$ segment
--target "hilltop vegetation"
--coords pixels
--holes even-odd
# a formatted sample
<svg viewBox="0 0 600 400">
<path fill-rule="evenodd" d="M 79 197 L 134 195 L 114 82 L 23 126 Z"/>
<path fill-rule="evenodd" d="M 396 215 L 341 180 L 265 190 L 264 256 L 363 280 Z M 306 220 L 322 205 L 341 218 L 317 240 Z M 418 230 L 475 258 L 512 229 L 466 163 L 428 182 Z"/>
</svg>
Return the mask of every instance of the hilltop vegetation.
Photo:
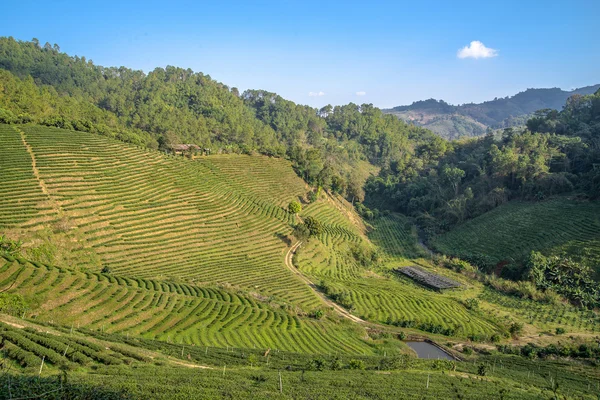
<svg viewBox="0 0 600 400">
<path fill-rule="evenodd" d="M 84 57 L 72 57 L 61 52 L 57 45 L 41 45 L 35 39 L 30 42 L 17 41 L 11 38 L 0 38 L 0 123 L 31 123 L 103 134 L 145 147 L 167 149 L 176 143 L 192 143 L 216 153 L 259 153 L 289 158 L 298 173 L 309 183 L 327 188 L 344 195 L 361 198 L 364 175 L 361 163 L 368 161 L 378 166 L 395 159 L 412 157 L 415 144 L 432 136 L 430 132 L 406 124 L 368 104 L 324 107 L 320 110 L 287 101 L 276 94 L 260 90 L 249 90 L 243 93 L 213 80 L 208 75 L 176 67 L 157 68 L 147 74 L 122 67 L 100 67 Z"/>
<path fill-rule="evenodd" d="M 394 115 L 403 120 L 428 129 L 447 139 L 455 139 L 467 137 L 473 137 L 485 135 L 488 129 L 501 129 L 525 124 L 530 117 L 537 111 L 543 109 L 561 110 L 567 99 L 574 95 L 589 95 L 600 89 L 600 85 L 594 85 L 569 91 L 565 91 L 558 88 L 544 89 L 528 89 L 511 97 L 499 98 L 478 104 L 470 103 L 456 106 L 448 104 L 442 100 L 437 101 L 433 99 L 415 102 L 409 106 L 400 106 L 382 111 Z"/>
</svg>

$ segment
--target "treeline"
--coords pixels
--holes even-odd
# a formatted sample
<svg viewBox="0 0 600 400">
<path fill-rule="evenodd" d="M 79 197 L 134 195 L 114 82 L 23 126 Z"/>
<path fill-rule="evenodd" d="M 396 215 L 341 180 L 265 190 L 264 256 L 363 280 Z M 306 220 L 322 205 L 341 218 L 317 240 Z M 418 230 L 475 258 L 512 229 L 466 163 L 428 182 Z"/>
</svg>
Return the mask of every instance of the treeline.
<svg viewBox="0 0 600 400">
<path fill-rule="evenodd" d="M 444 231 L 455 225 L 488 211 L 512 199 L 542 200 L 548 196 L 575 191 L 589 198 L 598 198 L 600 192 L 600 91 L 593 95 L 585 96 L 574 95 L 570 98 L 562 111 L 544 110 L 537 112 L 527 124 L 527 129 L 505 129 L 496 137 L 490 134 L 482 138 L 452 142 L 436 140 L 421 143 L 415 150 L 416 157 L 411 158 L 407 163 L 393 161 L 382 169 L 379 175 L 368 180 L 365 188 L 367 195 L 367 205 L 372 208 L 386 208 L 402 212 L 415 218 L 428 234 L 433 235 Z"/>
<path fill-rule="evenodd" d="M 0 80 L 0 123 L 35 123 L 107 135 L 143 146 L 166 149 L 174 144 L 191 143 L 210 149 L 213 154 L 220 152 L 257 153 L 290 158 L 299 174 L 309 183 L 346 195 L 352 199 L 362 200 L 364 179 L 357 172 L 362 161 L 376 165 L 403 164 L 417 155 L 414 150 L 419 144 L 437 139 L 425 129 L 410 126 L 368 104 L 324 107 L 320 110 L 288 101 L 273 93 L 257 90 L 249 90 L 243 93 L 213 80 L 210 76 L 187 69 L 169 66 L 146 73 L 122 67 L 105 67 L 96 65 L 85 57 L 71 56 L 60 52 L 59 46 L 46 43 L 43 47 L 36 38 L 29 42 L 0 37 Z"/>
<path fill-rule="evenodd" d="M 587 343 L 568 345 L 561 345 L 559 341 L 559 344 L 550 344 L 546 346 L 539 346 L 530 342 L 524 346 L 501 345 L 497 345 L 497 348 L 500 353 L 518 355 L 531 359 L 539 358 L 544 359 L 553 357 L 556 358 L 577 358 L 600 361 L 600 347 L 592 343 Z"/>
</svg>

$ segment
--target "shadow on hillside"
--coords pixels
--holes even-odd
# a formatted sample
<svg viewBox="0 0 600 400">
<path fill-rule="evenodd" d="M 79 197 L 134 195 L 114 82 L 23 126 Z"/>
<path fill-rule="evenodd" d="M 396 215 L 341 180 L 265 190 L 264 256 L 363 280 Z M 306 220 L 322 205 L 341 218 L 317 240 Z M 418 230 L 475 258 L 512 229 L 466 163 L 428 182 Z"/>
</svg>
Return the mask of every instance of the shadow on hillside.
<svg viewBox="0 0 600 400">
<path fill-rule="evenodd" d="M 283 234 L 279 232 L 278 232 L 274 234 L 276 235 L 275 236 L 288 246 L 290 246 L 292 245 L 292 241 L 289 237 L 288 235 Z"/>
</svg>

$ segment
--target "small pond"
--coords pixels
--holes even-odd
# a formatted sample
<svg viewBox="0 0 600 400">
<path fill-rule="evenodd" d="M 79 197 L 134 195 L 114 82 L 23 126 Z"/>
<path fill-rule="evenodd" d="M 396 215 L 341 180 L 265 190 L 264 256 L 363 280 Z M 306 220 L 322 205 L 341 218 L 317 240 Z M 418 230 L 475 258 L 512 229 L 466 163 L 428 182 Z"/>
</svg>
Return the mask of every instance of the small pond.
<svg viewBox="0 0 600 400">
<path fill-rule="evenodd" d="M 437 359 L 454 360 L 454 357 L 453 357 L 439 348 L 430 343 L 422 341 L 407 341 L 406 344 L 417 353 L 418 358 L 427 359 Z"/>
</svg>

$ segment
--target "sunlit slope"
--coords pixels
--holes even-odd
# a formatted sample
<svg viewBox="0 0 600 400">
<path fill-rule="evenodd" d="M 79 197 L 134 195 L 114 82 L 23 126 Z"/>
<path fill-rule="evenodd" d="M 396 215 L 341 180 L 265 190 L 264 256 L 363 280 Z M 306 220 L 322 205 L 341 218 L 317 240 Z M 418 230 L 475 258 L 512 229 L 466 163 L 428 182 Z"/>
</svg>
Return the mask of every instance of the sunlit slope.
<svg viewBox="0 0 600 400">
<path fill-rule="evenodd" d="M 578 201 L 563 197 L 540 202 L 510 202 L 463 224 L 449 232 L 439 236 L 430 242 L 433 248 L 441 252 L 466 258 L 470 257 L 483 258 L 490 264 L 523 259 L 533 250 L 551 254 L 564 251 L 584 257 L 593 269 L 600 270 L 600 201 Z"/>
<path fill-rule="evenodd" d="M 218 155 L 193 161 L 131 146 L 96 135 L 37 126 L 0 126 L 0 161 L 4 179 L 0 183 L 0 193 L 6 201 L 0 202 L 0 229 L 11 236 L 24 239 L 26 244 L 36 244 L 30 238 L 50 235 L 56 241 L 70 246 L 62 264 L 97 269 L 108 265 L 114 273 L 134 277 L 173 277 L 201 283 L 229 284 L 280 298 L 308 309 L 320 305 L 318 298 L 286 268 L 283 261 L 287 245 L 283 239 L 291 230 L 292 215 L 284 208 L 288 201 L 306 193 L 305 186 L 285 160 L 262 157 Z"/>
<path fill-rule="evenodd" d="M 304 317 L 300 317 L 291 309 L 284 309 L 244 294 L 208 287 L 202 287 L 181 283 L 138 278 L 128 278 L 47 266 L 22 260 L 6 260 L 0 256 L 0 288 L 23 295 L 40 306 L 34 310 L 27 312 L 25 316 L 40 321 L 50 321 L 67 326 L 84 327 L 105 332 L 119 332 L 173 342 L 222 347 L 271 348 L 304 353 L 326 353 L 334 351 L 359 354 L 368 353 L 374 350 L 361 339 L 360 329 L 328 320 L 317 321 Z"/>
<path fill-rule="evenodd" d="M 421 251 L 418 247 L 416 236 L 409 221 L 400 216 L 383 216 L 373 221 L 368 237 L 378 246 L 379 259 L 368 267 L 360 265 L 352 255 L 352 248 L 356 246 L 368 246 L 368 242 L 364 241 L 357 231 L 336 218 L 330 202 L 320 200 L 306 208 L 302 215 L 319 215 L 325 226 L 324 233 L 317 238 L 309 240 L 295 253 L 294 262 L 314 283 L 323 283 L 344 299 L 340 303 L 356 315 L 364 319 L 379 323 L 393 323 L 405 321 L 413 321 L 441 326 L 445 329 L 456 329 L 458 336 L 478 335 L 490 336 L 500 328 L 483 316 L 466 309 L 456 298 L 462 292 L 437 293 L 417 285 L 406 279 L 400 279 L 390 270 L 399 266 L 414 264 Z"/>
</svg>

